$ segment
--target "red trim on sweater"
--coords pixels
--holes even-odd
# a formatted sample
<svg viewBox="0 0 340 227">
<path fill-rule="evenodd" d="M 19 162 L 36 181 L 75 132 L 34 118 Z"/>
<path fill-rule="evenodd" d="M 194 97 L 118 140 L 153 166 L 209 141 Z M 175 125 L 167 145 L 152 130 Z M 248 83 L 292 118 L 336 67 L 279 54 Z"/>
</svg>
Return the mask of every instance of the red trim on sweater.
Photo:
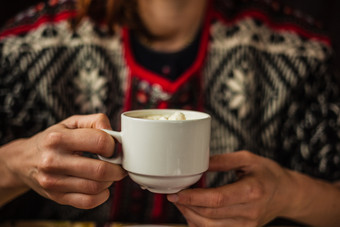
<svg viewBox="0 0 340 227">
<path fill-rule="evenodd" d="M 148 81 L 152 83 L 156 83 L 160 85 L 166 92 L 173 93 L 181 87 L 191 77 L 200 70 L 203 64 L 206 54 L 208 46 L 209 37 L 210 31 L 209 31 L 212 15 L 211 10 L 208 10 L 204 24 L 203 31 L 201 38 L 198 54 L 193 64 L 175 81 L 171 81 L 153 72 L 148 70 L 142 66 L 137 63 L 133 55 L 130 44 L 130 36 L 129 32 L 127 28 L 123 28 L 123 41 L 125 57 L 126 62 L 130 70 L 130 76 L 135 76 Z M 128 84 L 129 86 L 132 84 Z"/>
<path fill-rule="evenodd" d="M 115 182 L 114 188 L 112 190 L 113 195 L 110 196 L 113 196 L 110 212 L 109 219 L 112 220 L 116 220 L 118 219 L 120 215 L 119 208 L 122 203 L 122 199 L 121 196 L 123 192 L 123 184 L 125 184 L 121 181 L 119 182 Z"/>
<path fill-rule="evenodd" d="M 72 18 L 74 18 L 77 14 L 77 12 L 73 10 L 71 11 L 64 11 L 58 14 L 54 15 L 44 15 L 37 19 L 35 23 L 34 24 L 30 24 L 22 25 L 17 27 L 11 28 L 2 32 L 0 35 L 0 39 L 7 36 L 12 35 L 18 35 L 29 31 L 35 29 L 44 24 L 48 22 L 58 22 Z"/>
<path fill-rule="evenodd" d="M 128 72 L 127 79 L 125 97 L 125 102 L 123 108 L 123 112 L 131 109 L 132 93 L 132 78 L 131 71 L 129 67 L 127 67 Z M 127 54 L 126 52 L 126 48 L 124 48 L 124 55 L 126 56 Z M 126 59 L 126 57 L 124 58 Z"/>
<path fill-rule="evenodd" d="M 245 10 L 240 13 L 235 17 L 231 19 L 228 19 L 220 13 L 215 11 L 213 16 L 226 24 L 231 24 L 235 23 L 240 20 L 244 19 L 248 17 L 257 19 L 262 21 L 263 22 L 270 28 L 277 31 L 291 31 L 309 39 L 316 39 L 314 40 L 320 41 L 326 44 L 327 45 L 331 45 L 331 40 L 326 36 L 308 31 L 304 29 L 296 24 L 290 23 L 289 22 L 283 23 L 284 22 L 280 23 L 273 22 L 267 14 L 258 10 Z"/>
<path fill-rule="evenodd" d="M 162 221 L 164 214 L 163 209 L 164 211 L 165 196 L 162 194 L 154 194 L 153 207 L 152 211 L 151 212 L 151 216 L 152 220 L 157 222 Z"/>
</svg>

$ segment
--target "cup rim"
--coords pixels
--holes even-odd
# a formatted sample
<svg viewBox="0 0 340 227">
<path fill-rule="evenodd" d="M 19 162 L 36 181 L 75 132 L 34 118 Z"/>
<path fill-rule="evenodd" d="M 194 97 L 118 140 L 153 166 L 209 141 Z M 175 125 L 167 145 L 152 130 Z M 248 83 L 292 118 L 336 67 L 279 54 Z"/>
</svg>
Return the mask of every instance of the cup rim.
<svg viewBox="0 0 340 227">
<path fill-rule="evenodd" d="M 120 115 L 123 117 L 140 121 L 164 122 L 184 122 L 195 121 L 200 120 L 209 119 L 212 117 L 207 113 L 203 112 L 194 110 L 176 109 L 140 109 L 136 110 L 132 110 L 124 112 Z M 146 115 L 154 115 L 167 114 L 171 114 L 175 112 L 181 112 L 187 116 L 194 115 L 199 116 L 192 119 L 180 120 L 167 120 L 165 121 L 157 120 L 142 118 Z"/>
</svg>

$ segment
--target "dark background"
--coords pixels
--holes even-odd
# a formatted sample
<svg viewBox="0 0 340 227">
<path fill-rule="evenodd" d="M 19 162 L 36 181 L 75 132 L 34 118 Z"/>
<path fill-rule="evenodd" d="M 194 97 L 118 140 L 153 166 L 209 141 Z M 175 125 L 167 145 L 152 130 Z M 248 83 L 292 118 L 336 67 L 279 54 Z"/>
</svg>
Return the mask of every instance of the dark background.
<svg viewBox="0 0 340 227">
<path fill-rule="evenodd" d="M 329 33 L 334 45 L 335 53 L 335 65 L 338 71 L 340 71 L 340 12 L 340 0 L 277 0 L 280 2 L 293 7 L 302 11 L 312 16 L 321 22 Z M 6 0 L 1 3 L 0 9 L 0 26 L 9 18 L 13 16 L 17 13 L 31 5 L 39 2 L 43 0 Z"/>
</svg>

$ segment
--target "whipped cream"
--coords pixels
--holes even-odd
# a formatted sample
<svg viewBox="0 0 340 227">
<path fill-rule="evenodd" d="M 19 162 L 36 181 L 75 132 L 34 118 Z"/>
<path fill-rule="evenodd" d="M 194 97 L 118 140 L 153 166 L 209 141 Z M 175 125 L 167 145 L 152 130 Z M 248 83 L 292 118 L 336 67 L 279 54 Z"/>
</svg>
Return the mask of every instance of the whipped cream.
<svg viewBox="0 0 340 227">
<path fill-rule="evenodd" d="M 186 120 L 186 119 L 185 115 L 181 112 L 174 112 L 173 114 L 169 115 L 155 115 L 147 116 L 146 119 L 157 120 Z"/>
</svg>

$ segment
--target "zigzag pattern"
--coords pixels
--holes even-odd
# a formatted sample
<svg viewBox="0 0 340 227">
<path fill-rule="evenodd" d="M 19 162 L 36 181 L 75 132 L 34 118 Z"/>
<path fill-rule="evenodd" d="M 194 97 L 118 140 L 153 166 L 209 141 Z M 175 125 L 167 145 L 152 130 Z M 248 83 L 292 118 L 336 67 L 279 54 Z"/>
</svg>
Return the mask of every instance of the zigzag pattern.
<svg viewBox="0 0 340 227">
<path fill-rule="evenodd" d="M 293 38 L 289 33 L 281 32 L 281 43 L 271 43 L 265 38 L 271 36 L 270 31 L 262 28 L 263 33 L 256 33 L 256 40 L 249 30 L 257 30 L 251 27 L 259 25 L 248 20 L 237 24 L 238 28 L 231 34 L 217 22 L 213 27 L 212 42 L 208 58 L 216 60 L 207 62 L 204 73 L 205 77 L 206 110 L 212 115 L 212 130 L 211 153 L 218 154 L 240 150 L 248 150 L 270 158 L 279 160 L 286 138 L 281 133 L 283 125 L 289 115 L 288 111 L 295 105 L 297 91 L 305 89 L 304 85 L 310 76 L 320 76 L 318 67 L 322 62 L 328 50 L 321 45 L 311 41 L 304 44 L 296 41 L 292 42 Z M 214 186 L 220 185 L 229 182 L 233 175 L 220 174 L 208 175 L 208 184 Z M 295 149 L 287 160 L 283 160 L 293 168 L 300 168 L 301 164 L 290 164 L 294 156 L 300 156 L 300 149 Z M 315 46 L 315 52 L 307 52 L 310 46 Z M 234 40 L 241 40 L 241 45 Z M 309 138 L 305 138 L 307 144 Z M 296 120 L 293 115 L 292 121 Z M 223 34 L 225 38 L 221 40 Z M 309 152 L 318 152 L 310 150 Z"/>
<path fill-rule="evenodd" d="M 10 116 L 10 122 L 2 122 L 1 125 L 29 125 L 33 128 L 27 128 L 28 135 L 16 132 L 7 132 L 7 137 L 29 136 L 73 114 L 84 114 L 102 112 L 111 116 L 113 127 L 118 127 L 119 115 L 122 108 L 122 87 L 123 67 L 122 53 L 113 48 L 105 49 L 97 45 L 77 44 L 77 37 L 66 36 L 71 39 L 67 44 L 72 46 L 63 46 L 55 37 L 45 37 L 43 26 L 25 37 L 26 41 L 40 35 L 43 42 L 39 46 L 33 41 L 31 45 L 25 44 L 21 38 L 15 38 L 3 43 L 2 50 L 5 57 L 1 59 L 1 97 L 1 103 L 8 103 L 1 108 L 0 114 L 6 119 Z M 48 48 L 41 48 L 48 43 L 52 46 Z M 10 88 L 14 88 L 14 91 L 5 91 Z M 7 126 L 3 128 L 16 128 Z M 49 25 L 44 28 L 49 29 Z"/>
</svg>

